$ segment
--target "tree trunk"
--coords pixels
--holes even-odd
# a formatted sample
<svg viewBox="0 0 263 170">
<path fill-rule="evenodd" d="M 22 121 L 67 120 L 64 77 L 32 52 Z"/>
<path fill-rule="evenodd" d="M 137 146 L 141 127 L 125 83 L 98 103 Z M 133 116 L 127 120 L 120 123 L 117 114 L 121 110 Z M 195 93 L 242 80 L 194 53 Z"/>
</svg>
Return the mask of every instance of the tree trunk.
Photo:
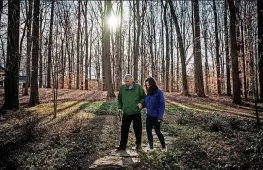
<svg viewBox="0 0 263 170">
<path fill-rule="evenodd" d="M 206 23 L 204 26 L 205 27 L 204 30 L 205 28 L 204 33 L 204 38 L 205 54 L 205 75 L 206 79 L 205 77 L 206 85 L 206 92 L 207 94 L 210 93 L 209 82 L 209 72 L 208 57 L 208 52 L 207 47 L 208 49 L 207 40 L 207 20 Z"/>
<path fill-rule="evenodd" d="M 124 2 L 120 1 L 120 8 L 118 12 L 118 15 L 120 19 L 119 25 L 120 24 L 117 29 L 116 36 L 116 43 L 117 47 L 116 52 L 117 52 L 116 56 L 115 67 L 115 90 L 119 90 L 119 89 L 122 84 L 122 57 L 121 53 L 122 49 L 121 47 L 122 37 L 122 28 L 123 12 L 123 3 Z"/>
<path fill-rule="evenodd" d="M 233 88 L 233 92 L 232 99 L 233 103 L 237 104 L 241 104 L 240 87 L 240 82 L 238 70 L 238 56 L 237 49 L 236 30 L 236 11 L 235 7 L 234 2 L 233 0 L 228 0 L 230 13 L 230 26 L 231 44 L 231 50 L 232 66 L 232 70 Z"/>
<path fill-rule="evenodd" d="M 53 39 L 52 41 L 53 37 L 53 22 L 54 18 L 53 20 L 54 16 L 54 4 L 55 0 L 50 0 L 52 1 L 51 4 L 52 2 L 51 9 L 50 23 L 49 38 L 48 54 L 48 61 L 47 76 L 47 88 L 51 88 L 51 63 L 52 51 Z"/>
<path fill-rule="evenodd" d="M 5 73 L 5 77 L 4 84 L 5 92 L 4 96 L 5 100 L 2 109 L 7 110 L 19 109 L 19 67 L 20 63 L 19 52 L 19 28 L 20 22 L 18 22 L 20 19 L 20 0 L 9 0 L 8 3 L 8 30 L 7 51 L 7 56 Z"/>
<path fill-rule="evenodd" d="M 80 70 L 79 66 L 80 64 L 80 60 L 79 62 L 80 58 L 80 31 L 81 27 L 80 29 L 81 22 L 80 24 L 81 20 L 81 14 L 80 12 L 81 0 L 78 0 L 78 14 L 77 16 L 78 20 L 77 35 L 77 40 L 76 38 L 77 44 L 77 67 L 76 65 L 77 69 L 76 82 L 76 89 L 79 89 L 80 73 L 79 75 Z"/>
<path fill-rule="evenodd" d="M 215 29 L 215 37 L 216 45 L 215 43 L 216 47 L 215 45 L 216 51 L 216 63 L 217 79 L 217 90 L 218 94 L 221 94 L 221 81 L 220 70 L 219 51 L 219 45 L 218 30 L 217 12 L 215 0 L 213 0 L 213 11 L 214 15 Z"/>
<path fill-rule="evenodd" d="M 183 42 L 182 37 L 179 26 L 176 14 L 175 13 L 175 12 L 172 1 L 170 0 L 168 0 L 168 1 L 170 8 L 171 14 L 173 18 L 175 25 L 177 35 L 179 46 L 181 59 L 182 69 L 182 74 L 183 90 L 183 94 L 185 95 L 189 95 L 188 88 L 187 79 L 186 68 L 185 59 L 186 61 L 185 56 L 185 54 Z"/>
<path fill-rule="evenodd" d="M 39 51 L 39 74 L 40 72 L 39 77 L 39 87 L 42 88 L 43 84 L 43 73 L 42 75 L 43 71 L 42 72 L 43 68 L 43 64 L 42 59 L 43 61 L 42 57 L 43 59 L 42 52 L 42 36 L 43 38 L 42 25 L 43 20 L 42 9 L 40 12 L 40 24 L 39 28 L 40 36 L 39 41 L 40 41 L 39 45 L 40 43 L 39 48 L 40 46 Z"/>
<path fill-rule="evenodd" d="M 165 32 L 166 44 L 165 43 L 166 47 L 166 61 L 165 76 L 165 91 L 168 92 L 170 91 L 169 83 L 170 65 L 170 61 L 169 46 L 169 36 L 168 29 L 167 14 L 167 7 L 168 3 L 166 2 L 164 6 L 164 16 L 163 14 L 165 28 Z"/>
<path fill-rule="evenodd" d="M 38 84 L 38 67 L 39 49 L 39 21 L 40 5 L 40 1 L 38 0 L 34 0 L 34 4 L 33 23 L 33 28 L 32 33 L 33 39 L 32 58 L 32 71 L 31 84 L 30 99 L 29 104 L 32 106 L 39 104 Z"/>
<path fill-rule="evenodd" d="M 25 88 L 24 95 L 28 96 L 26 95 L 30 94 L 28 92 L 28 88 L 30 85 L 30 79 L 31 75 L 30 74 L 30 62 L 31 56 L 32 40 L 31 33 L 32 17 L 32 10 L 33 0 L 28 0 L 29 2 L 29 7 L 27 15 L 27 20 L 26 24 L 27 30 L 27 49 L 26 66 L 26 77 Z"/>
<path fill-rule="evenodd" d="M 195 77 L 195 81 L 197 81 L 197 95 L 200 97 L 205 97 L 204 89 L 203 78 L 202 64 L 201 51 L 200 33 L 200 26 L 199 9 L 199 4 L 198 0 L 193 0 L 194 7 L 194 11 L 195 27 L 195 54 L 194 58 L 195 68 L 196 71 L 194 72 L 196 73 Z"/>
<path fill-rule="evenodd" d="M 137 82 L 138 82 L 138 67 L 139 51 L 139 40 L 140 34 L 141 20 L 140 22 L 141 18 L 139 14 L 139 5 L 140 1 L 137 1 L 136 4 L 136 9 L 137 13 L 136 17 L 137 17 L 136 19 L 137 23 L 137 27 L 136 40 L 134 36 L 135 42 L 134 40 L 135 44 L 134 59 L 134 81 Z"/>
<path fill-rule="evenodd" d="M 228 29 L 227 22 L 228 24 L 227 17 L 227 13 L 228 9 L 227 0 L 225 0 L 225 4 L 224 17 L 224 24 L 225 40 L 225 51 L 226 57 L 225 55 L 226 59 L 226 71 L 227 85 L 227 89 L 226 94 L 227 96 L 231 96 L 231 90 L 230 73 L 230 63 L 229 52 L 229 48 Z"/>
<path fill-rule="evenodd" d="M 105 82 L 107 90 L 107 97 L 115 97 L 114 91 L 113 88 L 111 73 L 110 53 L 110 28 L 108 24 L 105 24 L 104 27 L 104 39 L 103 44 L 104 42 L 104 48 L 105 52 L 103 58 L 104 56 L 104 69 L 106 74 L 107 72 L 107 76 L 105 76 Z M 106 2 L 105 0 L 106 6 L 106 16 L 110 16 L 111 12 L 111 8 L 112 8 L 111 4 L 111 0 L 107 0 Z"/>
<path fill-rule="evenodd" d="M 88 51 L 89 44 L 88 39 L 89 34 L 88 33 L 88 23 L 87 16 L 88 10 L 87 6 L 88 2 L 89 1 L 85 0 L 84 5 L 85 3 L 85 14 L 84 19 L 85 17 L 85 43 L 86 41 L 85 50 L 86 50 L 85 57 L 85 90 L 88 90 L 88 65 L 91 63 L 88 63 L 89 54 Z"/>
<path fill-rule="evenodd" d="M 174 59 L 173 50 L 174 46 L 173 41 L 173 29 L 172 18 L 170 15 L 170 31 L 171 29 L 170 36 L 170 40 L 171 56 L 171 92 L 174 92 L 175 91 L 174 84 L 175 80 L 174 73 Z"/>
<path fill-rule="evenodd" d="M 247 83 L 246 78 L 247 80 L 246 75 L 246 65 L 245 60 L 245 56 L 244 52 L 245 54 L 244 37 L 244 26 L 243 19 L 239 20 L 242 22 L 240 23 L 241 29 L 241 42 L 240 46 L 241 50 L 242 63 L 243 73 L 243 83 L 244 81 L 243 85 L 244 89 L 245 100 L 247 101 L 248 97 L 247 96 Z"/>
<path fill-rule="evenodd" d="M 258 22 L 258 58 L 259 56 L 258 63 L 259 78 L 260 90 L 260 99 L 263 99 L 263 1 L 258 0 L 257 2 L 257 6 Z"/>
</svg>

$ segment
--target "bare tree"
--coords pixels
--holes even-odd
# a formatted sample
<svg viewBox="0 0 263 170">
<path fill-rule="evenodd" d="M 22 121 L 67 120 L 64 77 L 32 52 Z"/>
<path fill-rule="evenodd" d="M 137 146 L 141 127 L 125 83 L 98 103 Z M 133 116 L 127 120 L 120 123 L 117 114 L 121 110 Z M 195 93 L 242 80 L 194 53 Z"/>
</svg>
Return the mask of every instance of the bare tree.
<svg viewBox="0 0 263 170">
<path fill-rule="evenodd" d="M 238 70 L 238 56 L 237 49 L 236 30 L 236 8 L 233 0 L 228 0 L 229 7 L 230 13 L 230 25 L 231 43 L 231 50 L 232 66 L 232 70 L 233 88 L 233 96 L 232 94 L 233 99 L 233 103 L 237 104 L 241 104 L 240 87 L 240 82 Z"/>
<path fill-rule="evenodd" d="M 195 28 L 195 57 L 194 55 L 195 70 L 196 76 L 195 74 L 195 79 L 197 87 L 196 89 L 197 91 L 197 95 L 200 97 L 205 97 L 204 89 L 203 78 L 202 66 L 201 51 L 200 33 L 200 26 L 199 9 L 199 4 L 198 0 L 193 0 L 194 10 Z"/>
<path fill-rule="evenodd" d="M 172 1 L 170 0 L 168 0 L 168 1 L 170 8 L 171 14 L 173 18 L 175 25 L 177 36 L 178 41 L 179 45 L 179 49 L 181 58 L 182 70 L 182 75 L 183 89 L 183 93 L 184 95 L 188 95 L 189 94 L 188 90 L 187 77 L 186 72 L 185 55 L 184 47 L 182 37 L 179 26 L 176 14 L 175 13 L 175 12 Z"/>
<path fill-rule="evenodd" d="M 32 33 L 33 39 L 32 58 L 32 73 L 31 82 L 30 99 L 29 104 L 32 106 L 39 104 L 38 84 L 38 67 L 39 49 L 39 23 L 40 5 L 40 1 L 38 0 L 34 0 L 34 4 L 33 21 L 33 28 Z"/>
<path fill-rule="evenodd" d="M 258 64 L 259 76 L 260 92 L 260 99 L 263 99 L 263 2 L 259 0 L 257 2 L 257 6 L 258 22 L 258 58 L 259 56 Z"/>
<path fill-rule="evenodd" d="M 111 72 L 110 55 L 110 30 L 109 25 L 104 23 L 104 33 L 103 40 L 104 46 L 103 44 L 104 49 L 102 50 L 105 50 L 103 58 L 104 66 L 104 70 L 106 74 L 107 72 L 107 76 L 105 76 L 105 82 L 107 90 L 107 97 L 115 97 L 114 91 L 113 88 L 112 80 L 111 76 Z M 111 2 L 111 0 L 107 1 L 105 1 L 106 5 L 106 16 L 110 16 L 112 7 Z"/>
<path fill-rule="evenodd" d="M 5 92 L 4 96 L 5 100 L 2 109 L 6 110 L 19 109 L 19 92 L 18 90 L 19 86 L 18 82 L 19 78 L 19 66 L 20 62 L 19 47 L 19 28 L 20 22 L 18 22 L 20 19 L 20 0 L 9 0 L 8 3 L 8 30 L 7 51 L 7 56 L 5 74 L 5 81 L 4 79 L 5 87 Z"/>
<path fill-rule="evenodd" d="M 48 66 L 47 71 L 47 88 L 51 88 L 51 59 L 52 51 L 53 39 L 52 41 L 53 37 L 53 28 L 54 12 L 54 4 L 55 0 L 51 0 L 51 9 L 50 22 L 49 37 L 48 52 L 48 64 L 47 68 Z"/>
<path fill-rule="evenodd" d="M 26 74 L 27 78 L 26 76 L 25 88 L 24 95 L 28 95 L 28 88 L 30 85 L 30 76 L 31 78 L 30 71 L 30 62 L 31 56 L 32 40 L 31 33 L 32 17 L 32 10 L 33 0 L 28 0 L 29 4 L 28 10 L 27 13 L 27 19 L 26 23 L 27 33 L 27 49 L 26 66 Z"/>
<path fill-rule="evenodd" d="M 231 94 L 231 90 L 230 73 L 230 66 L 229 49 L 229 41 L 228 36 L 229 38 L 228 31 L 228 24 L 227 24 L 228 22 L 227 17 L 228 19 L 227 13 L 228 9 L 227 0 L 225 0 L 224 5 L 225 5 L 224 8 L 225 8 L 224 11 L 224 24 L 225 40 L 225 46 L 226 68 L 227 85 L 227 88 L 226 95 L 230 96 Z"/>
<path fill-rule="evenodd" d="M 216 47 L 215 45 L 216 51 L 216 63 L 217 79 L 217 90 L 218 94 L 221 94 L 221 80 L 220 71 L 219 52 L 219 45 L 218 30 L 218 19 L 216 5 L 215 0 L 213 0 L 213 9 L 214 17 L 215 31 L 215 35 Z"/>
</svg>

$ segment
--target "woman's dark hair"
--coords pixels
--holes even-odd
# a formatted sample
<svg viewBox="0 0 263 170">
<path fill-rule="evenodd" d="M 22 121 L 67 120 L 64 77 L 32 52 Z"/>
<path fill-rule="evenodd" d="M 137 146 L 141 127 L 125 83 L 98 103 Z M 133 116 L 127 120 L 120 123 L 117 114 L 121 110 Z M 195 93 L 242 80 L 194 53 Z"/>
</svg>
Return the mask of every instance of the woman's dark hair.
<svg viewBox="0 0 263 170">
<path fill-rule="evenodd" d="M 145 82 L 145 90 L 147 94 L 148 95 L 152 95 L 157 91 L 158 87 L 156 82 L 154 78 L 150 77 L 146 79 Z M 146 87 L 146 82 L 148 82 L 150 87 L 149 88 L 148 90 Z"/>
</svg>

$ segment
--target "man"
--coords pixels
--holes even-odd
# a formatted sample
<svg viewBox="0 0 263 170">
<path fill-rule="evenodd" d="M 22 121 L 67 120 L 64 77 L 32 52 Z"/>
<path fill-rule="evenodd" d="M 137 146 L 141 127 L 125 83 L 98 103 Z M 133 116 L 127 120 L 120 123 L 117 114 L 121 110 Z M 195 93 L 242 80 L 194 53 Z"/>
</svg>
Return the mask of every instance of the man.
<svg viewBox="0 0 263 170">
<path fill-rule="evenodd" d="M 120 88 L 118 96 L 118 111 L 123 111 L 122 123 L 121 128 L 121 139 L 120 144 L 117 148 L 117 150 L 125 150 L 127 145 L 128 140 L 128 136 L 131 123 L 132 121 L 133 123 L 133 127 L 136 139 L 136 149 L 141 149 L 142 127 L 141 113 L 141 109 L 143 108 L 145 97 L 145 93 L 143 89 L 140 85 L 135 83 L 132 75 L 128 74 L 124 76 L 125 84 L 124 86 L 123 84 Z"/>
</svg>

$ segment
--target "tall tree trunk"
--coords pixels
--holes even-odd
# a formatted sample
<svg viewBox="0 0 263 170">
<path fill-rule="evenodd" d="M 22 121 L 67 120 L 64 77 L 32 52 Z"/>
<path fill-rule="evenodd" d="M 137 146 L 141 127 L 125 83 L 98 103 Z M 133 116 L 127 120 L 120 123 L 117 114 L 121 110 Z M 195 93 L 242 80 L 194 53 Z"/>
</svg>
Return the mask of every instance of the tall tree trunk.
<svg viewBox="0 0 263 170">
<path fill-rule="evenodd" d="M 6 65 L 4 85 L 5 91 L 4 97 L 5 99 L 2 109 L 8 110 L 19 109 L 19 67 L 20 63 L 19 46 L 19 28 L 20 22 L 18 22 L 20 19 L 20 0 L 9 0 L 8 3 L 8 30 L 7 51 L 7 56 Z"/>
<path fill-rule="evenodd" d="M 38 84 L 38 67 L 39 49 L 39 21 L 40 5 L 40 1 L 38 0 L 34 0 L 34 4 L 33 21 L 33 28 L 32 33 L 33 39 L 32 58 L 32 71 L 31 84 L 30 99 L 29 104 L 32 106 L 39 104 Z"/>
<path fill-rule="evenodd" d="M 51 8 L 50 23 L 49 38 L 48 53 L 48 61 L 47 76 L 47 88 L 51 88 L 51 63 L 52 51 L 53 39 L 52 41 L 53 37 L 53 29 L 54 13 L 54 4 L 55 0 L 50 0 L 52 1 L 51 4 L 52 2 Z"/>
<path fill-rule="evenodd" d="M 161 57 L 161 75 L 160 79 L 163 84 L 165 85 L 165 56 L 164 51 L 165 53 L 164 48 L 164 27 L 163 18 L 161 21 L 161 52 L 162 50 Z M 163 12 L 164 10 L 162 7 L 161 12 L 161 16 L 163 16 Z"/>
<path fill-rule="evenodd" d="M 81 14 L 80 12 L 81 0 L 78 0 L 78 14 L 77 16 L 78 20 L 77 35 L 77 40 L 76 38 L 77 44 L 77 63 L 76 67 L 77 67 L 76 84 L 76 89 L 79 89 L 80 73 L 79 75 L 80 70 L 79 66 L 80 62 L 79 59 L 80 61 L 80 31 L 81 27 L 80 29 L 81 21 Z"/>
<path fill-rule="evenodd" d="M 85 0 L 84 5 L 85 3 L 85 17 L 84 15 L 85 21 L 85 43 L 86 41 L 85 50 L 86 50 L 85 57 L 85 90 L 88 90 L 89 86 L 88 88 L 88 75 L 89 71 L 88 70 L 88 65 L 91 63 L 88 63 L 89 54 L 88 52 L 89 46 L 88 37 L 89 39 L 88 35 L 89 37 L 88 30 L 88 23 L 87 16 L 88 10 L 87 6 L 88 2 L 89 1 Z"/>
<path fill-rule="evenodd" d="M 207 27 L 207 19 L 204 26 L 205 27 L 204 30 L 204 38 L 205 54 L 205 75 L 206 79 L 205 77 L 206 85 L 206 93 L 210 93 L 209 82 L 209 72 L 208 57 L 208 52 L 207 47 L 208 49 L 207 40 L 207 30 L 208 32 Z"/>
<path fill-rule="evenodd" d="M 217 90 L 218 94 L 221 94 L 221 81 L 220 70 L 219 51 L 219 45 L 218 30 L 218 22 L 216 5 L 215 0 L 213 0 L 213 11 L 214 15 L 215 29 L 215 37 L 216 45 L 215 43 L 216 47 L 215 45 L 216 51 L 216 63 L 217 79 Z"/>
<path fill-rule="evenodd" d="M 127 65 L 128 69 L 127 67 L 127 72 L 130 73 L 130 65 L 131 51 L 131 15 L 129 15 L 129 26 L 128 31 L 129 29 L 128 34 L 128 57 L 127 55 L 128 59 L 128 67 Z"/>
<path fill-rule="evenodd" d="M 245 51 L 244 47 L 245 49 L 244 42 L 245 44 L 244 39 L 244 26 L 243 19 L 239 20 L 242 22 L 240 23 L 241 29 L 241 42 L 240 46 L 241 50 L 242 63 L 243 73 L 243 83 L 244 81 L 243 85 L 244 89 L 245 100 L 247 101 L 248 97 L 247 99 L 247 83 L 246 78 L 247 80 L 246 75 L 246 68 L 245 55 Z"/>
<path fill-rule="evenodd" d="M 194 7 L 194 11 L 195 27 L 195 54 L 194 58 L 195 68 L 196 71 L 194 72 L 196 73 L 195 77 L 195 81 L 197 81 L 197 95 L 200 97 L 205 97 L 204 89 L 203 78 L 202 64 L 201 51 L 200 31 L 200 26 L 199 9 L 199 4 L 198 0 L 193 0 Z"/>
<path fill-rule="evenodd" d="M 43 73 L 42 69 L 43 71 L 43 64 L 42 59 L 43 61 L 42 57 L 43 59 L 42 52 L 42 42 L 43 38 L 42 40 L 43 35 L 42 26 L 43 21 L 43 17 L 42 10 L 40 12 L 40 25 L 39 29 L 40 35 L 39 41 L 40 41 L 39 45 L 40 43 L 39 48 L 40 46 L 39 51 L 39 74 L 40 72 L 39 77 L 39 87 L 42 88 L 43 84 L 43 76 L 42 71 Z"/>
<path fill-rule="evenodd" d="M 167 14 L 167 7 L 168 3 L 166 2 L 164 6 L 164 16 L 163 14 L 165 28 L 165 32 L 166 44 L 165 42 L 166 48 L 166 61 L 165 76 L 165 91 L 168 92 L 170 91 L 169 83 L 170 65 L 170 60 L 169 45 L 169 36 L 168 29 Z"/>
<path fill-rule="evenodd" d="M 257 2 L 257 6 L 258 22 L 258 58 L 259 56 L 258 63 L 259 78 L 260 90 L 260 99 L 263 99 L 263 1 L 258 0 Z"/>
<path fill-rule="evenodd" d="M 170 40 L 171 56 L 171 92 L 174 92 L 175 91 L 174 84 L 175 80 L 174 73 L 174 62 L 173 47 L 174 47 L 173 40 L 173 29 L 172 18 L 170 15 L 170 31 L 171 29 L 170 36 Z"/>
<path fill-rule="evenodd" d="M 31 54 L 32 40 L 31 33 L 32 17 L 32 12 L 33 0 L 28 0 L 29 4 L 29 7 L 27 15 L 27 23 L 26 21 L 27 27 L 26 25 L 27 29 L 27 49 L 26 66 L 26 74 L 27 78 L 26 76 L 25 88 L 24 95 L 28 95 L 28 88 L 30 85 L 30 76 L 31 78 L 30 71 L 30 64 Z"/>
<path fill-rule="evenodd" d="M 115 89 L 118 91 L 122 83 L 122 57 L 121 53 L 122 49 L 121 50 L 122 35 L 122 31 L 123 9 L 123 3 L 124 2 L 120 1 L 120 8 L 118 12 L 118 15 L 120 19 L 119 25 L 120 24 L 117 29 L 116 36 L 116 43 L 117 47 L 116 52 L 117 52 L 116 56 L 115 67 Z"/>
<path fill-rule="evenodd" d="M 224 18 L 224 24 L 225 40 L 225 47 L 226 67 L 226 71 L 227 85 L 227 89 L 226 94 L 227 96 L 231 96 L 231 90 L 230 73 L 230 63 L 229 52 L 229 48 L 228 29 L 227 22 L 228 24 L 227 17 L 227 13 L 228 9 L 227 0 L 225 0 Z"/>
<path fill-rule="evenodd" d="M 230 13 L 230 25 L 231 43 L 231 50 L 232 66 L 232 70 L 233 88 L 233 93 L 232 97 L 233 103 L 237 104 L 241 104 L 240 87 L 240 82 L 238 70 L 238 56 L 237 49 L 236 30 L 236 8 L 233 0 L 228 0 Z"/>
<path fill-rule="evenodd" d="M 183 90 L 183 94 L 185 95 L 189 95 L 188 89 L 187 78 L 186 70 L 186 66 L 185 59 L 186 61 L 184 47 L 182 37 L 179 26 L 176 14 L 175 13 L 175 12 L 172 1 L 170 0 L 168 0 L 168 1 L 170 8 L 171 14 L 173 18 L 175 25 L 177 36 L 178 41 L 179 45 L 181 60 L 182 68 L 182 74 Z"/>
<path fill-rule="evenodd" d="M 89 62 L 89 78 L 91 81 L 91 69 L 92 63 L 91 65 L 92 57 L 92 50 L 93 44 L 92 40 L 93 36 L 92 37 L 93 33 L 93 21 L 91 21 L 91 25 L 90 36 L 90 43 L 89 47 L 90 47 Z"/>
<path fill-rule="evenodd" d="M 139 5 L 140 1 L 137 1 L 136 4 L 136 9 L 137 13 L 136 17 L 138 18 L 136 18 L 137 24 L 137 30 L 135 42 L 134 61 L 134 81 L 137 82 L 138 82 L 138 67 L 139 51 L 139 40 L 140 34 L 141 20 L 140 22 L 141 18 L 139 14 Z"/>
<path fill-rule="evenodd" d="M 107 76 L 105 76 L 105 82 L 107 90 L 107 97 L 115 97 L 114 91 L 113 88 L 111 73 L 110 53 L 110 28 L 108 24 L 105 24 L 104 27 L 104 39 L 103 44 L 104 42 L 104 48 L 105 52 L 103 58 L 104 56 L 104 69 L 106 74 L 107 72 Z M 112 7 L 111 4 L 111 0 L 105 0 L 106 6 L 106 16 L 110 16 L 111 15 L 111 11 Z"/>
</svg>

